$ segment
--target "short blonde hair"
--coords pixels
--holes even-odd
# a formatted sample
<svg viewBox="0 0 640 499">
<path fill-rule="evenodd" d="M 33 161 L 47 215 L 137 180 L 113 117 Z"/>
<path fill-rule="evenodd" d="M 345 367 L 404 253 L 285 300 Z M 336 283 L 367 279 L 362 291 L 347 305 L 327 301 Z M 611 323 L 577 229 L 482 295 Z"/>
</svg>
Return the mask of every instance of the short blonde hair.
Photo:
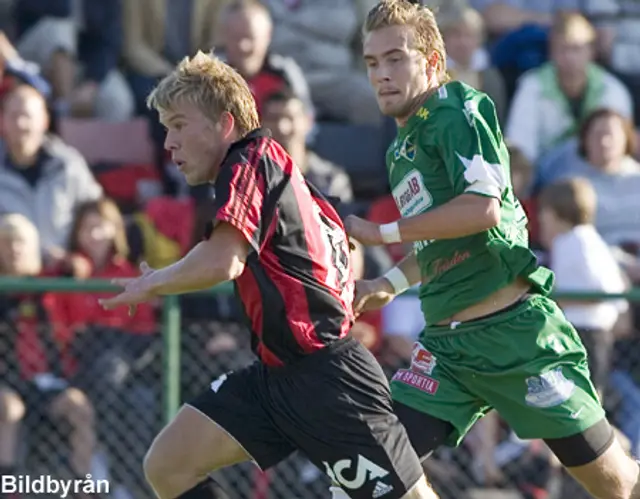
<svg viewBox="0 0 640 499">
<path fill-rule="evenodd" d="M 577 12 L 564 11 L 556 14 L 550 32 L 550 37 L 564 39 L 571 43 L 582 44 L 589 44 L 595 42 L 597 34 L 595 29 L 585 16 Z"/>
<path fill-rule="evenodd" d="M 256 103 L 246 81 L 232 68 L 213 55 L 199 51 L 193 58 L 185 57 L 178 65 L 175 70 L 161 81 L 148 97 L 147 102 L 148 107 L 160 111 L 170 111 L 178 101 L 186 101 L 198 107 L 212 121 L 218 121 L 223 112 L 228 112 L 233 116 L 237 130 L 243 136 L 260 126 Z"/>
<path fill-rule="evenodd" d="M 0 215 L 0 237 L 12 237 L 17 235 L 21 235 L 32 241 L 37 245 L 39 245 L 39 234 L 34 224 L 29 219 L 22 215 L 17 213 L 10 213 L 6 214 Z"/>
<path fill-rule="evenodd" d="M 363 35 L 390 26 L 412 26 L 415 37 L 415 48 L 429 58 L 435 52 L 439 57 L 438 77 L 442 80 L 448 79 L 446 71 L 446 53 L 443 39 L 434 14 L 429 8 L 406 0 L 382 0 L 368 12 L 363 28 Z"/>
</svg>

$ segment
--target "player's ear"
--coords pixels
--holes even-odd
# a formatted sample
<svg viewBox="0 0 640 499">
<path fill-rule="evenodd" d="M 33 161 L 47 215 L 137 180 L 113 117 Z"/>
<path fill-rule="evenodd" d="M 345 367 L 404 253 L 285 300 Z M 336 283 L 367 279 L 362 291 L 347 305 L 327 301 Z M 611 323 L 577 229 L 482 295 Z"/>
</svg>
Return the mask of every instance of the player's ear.
<svg viewBox="0 0 640 499">
<path fill-rule="evenodd" d="M 233 132 L 235 128 L 235 119 L 233 115 L 227 111 L 223 111 L 221 114 L 220 119 L 218 123 L 222 132 L 224 138 L 228 138 Z"/>
<path fill-rule="evenodd" d="M 435 51 L 427 58 L 425 58 L 425 71 L 430 81 L 437 72 L 440 58 L 438 53 Z"/>
</svg>

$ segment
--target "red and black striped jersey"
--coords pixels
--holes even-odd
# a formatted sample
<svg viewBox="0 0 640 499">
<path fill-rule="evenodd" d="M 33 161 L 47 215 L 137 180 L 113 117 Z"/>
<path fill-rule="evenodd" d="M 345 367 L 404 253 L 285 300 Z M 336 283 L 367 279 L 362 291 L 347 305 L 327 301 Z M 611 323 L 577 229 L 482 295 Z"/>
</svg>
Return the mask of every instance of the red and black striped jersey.
<svg viewBox="0 0 640 499">
<path fill-rule="evenodd" d="M 233 225 L 245 236 L 251 247 L 244 271 L 234 282 L 236 293 L 242 304 L 252 335 L 253 350 L 265 364 L 275 366 L 286 365 L 347 335 L 353 321 L 354 281 L 350 262 L 349 243 L 342 221 L 334 208 L 304 177 L 284 148 L 262 130 L 257 130 L 231 146 L 214 184 L 216 213 L 214 222 L 225 222 Z"/>
</svg>

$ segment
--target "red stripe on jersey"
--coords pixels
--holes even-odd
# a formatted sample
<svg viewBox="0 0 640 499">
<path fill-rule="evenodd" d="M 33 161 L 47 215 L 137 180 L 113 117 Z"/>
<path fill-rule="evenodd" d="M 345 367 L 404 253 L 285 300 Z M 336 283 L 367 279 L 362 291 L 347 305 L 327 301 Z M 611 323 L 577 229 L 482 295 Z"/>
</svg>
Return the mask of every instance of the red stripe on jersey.
<svg viewBox="0 0 640 499">
<path fill-rule="evenodd" d="M 278 367 L 284 366 L 284 363 L 272 352 L 267 348 L 265 344 L 261 342 L 257 348 L 257 354 L 262 361 L 264 363 L 269 366 Z"/>
</svg>

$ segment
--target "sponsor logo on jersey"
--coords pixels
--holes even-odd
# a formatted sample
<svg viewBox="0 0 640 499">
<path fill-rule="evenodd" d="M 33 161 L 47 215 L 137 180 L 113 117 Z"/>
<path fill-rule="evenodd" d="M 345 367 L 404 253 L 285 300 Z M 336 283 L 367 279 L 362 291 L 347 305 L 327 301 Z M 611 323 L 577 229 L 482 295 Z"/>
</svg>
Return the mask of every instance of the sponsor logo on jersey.
<svg viewBox="0 0 640 499">
<path fill-rule="evenodd" d="M 405 384 L 431 395 L 435 395 L 439 386 L 439 382 L 431 377 L 409 370 L 404 369 L 400 369 L 393 376 L 392 380 Z"/>
<path fill-rule="evenodd" d="M 575 390 L 575 383 L 564 376 L 561 366 L 557 368 L 539 375 L 530 377 L 525 380 L 527 387 L 527 394 L 524 399 L 528 405 L 540 408 L 547 408 L 557 406 L 568 400 L 573 394 Z"/>
<path fill-rule="evenodd" d="M 468 250 L 462 251 L 458 251 L 456 250 L 452 256 L 441 258 L 437 258 L 431 263 L 431 267 L 430 280 L 437 276 L 443 273 L 448 271 L 454 267 L 462 263 L 472 256 Z"/>
<path fill-rule="evenodd" d="M 436 358 L 433 354 L 423 347 L 421 343 L 415 341 L 412 353 L 411 366 L 412 371 L 421 373 L 427 375 L 431 375 L 437 364 Z"/>
<path fill-rule="evenodd" d="M 420 108 L 416 114 L 417 114 L 417 116 L 423 120 L 427 120 L 428 119 L 430 114 L 429 110 L 423 107 L 421 108 Z"/>
<path fill-rule="evenodd" d="M 403 217 L 413 216 L 423 212 L 432 205 L 433 199 L 430 193 L 426 188 L 421 174 L 416 170 L 411 170 L 398 184 L 393 190 L 393 196 L 397 206 Z"/>
</svg>

